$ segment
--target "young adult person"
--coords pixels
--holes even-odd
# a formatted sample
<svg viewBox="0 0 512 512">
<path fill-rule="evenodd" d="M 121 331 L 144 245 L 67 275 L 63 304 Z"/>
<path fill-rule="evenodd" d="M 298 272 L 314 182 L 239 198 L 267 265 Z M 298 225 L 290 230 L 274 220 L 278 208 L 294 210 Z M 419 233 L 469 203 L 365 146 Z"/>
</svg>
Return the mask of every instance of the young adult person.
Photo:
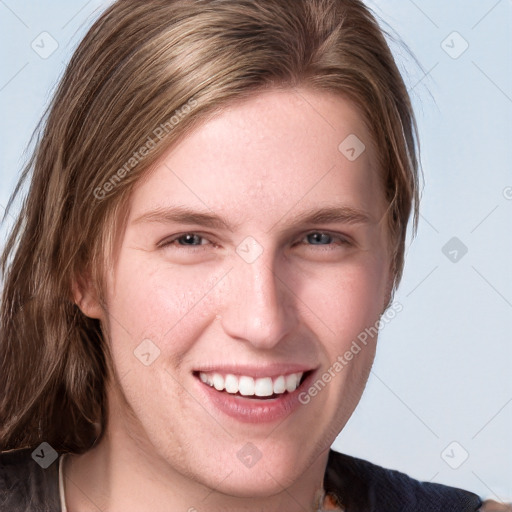
<svg viewBox="0 0 512 512">
<path fill-rule="evenodd" d="M 106 10 L 77 48 L 52 102 L 37 149 L 22 178 L 31 177 L 31 186 L 1 260 L 5 277 L 2 302 L 0 431 L 2 510 L 93 511 L 249 511 L 370 510 L 467 511 L 490 510 L 475 493 L 442 485 L 419 482 L 405 475 L 329 449 L 352 414 L 362 394 L 374 358 L 376 334 L 353 350 L 355 340 L 390 308 L 402 273 L 406 230 L 411 213 L 417 223 L 419 193 L 414 118 L 407 92 L 378 24 L 362 2 L 354 0 L 119 0 Z"/>
</svg>

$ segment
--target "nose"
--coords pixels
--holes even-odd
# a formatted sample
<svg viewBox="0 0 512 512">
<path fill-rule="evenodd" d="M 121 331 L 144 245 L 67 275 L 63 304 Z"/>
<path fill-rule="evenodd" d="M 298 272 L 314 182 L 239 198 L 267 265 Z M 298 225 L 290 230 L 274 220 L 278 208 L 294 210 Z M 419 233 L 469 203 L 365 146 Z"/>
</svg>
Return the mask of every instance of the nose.
<svg viewBox="0 0 512 512">
<path fill-rule="evenodd" d="M 295 310 L 293 303 L 294 296 L 287 284 L 282 272 L 278 274 L 272 258 L 263 254 L 256 261 L 249 263 L 240 259 L 229 274 L 229 288 L 226 292 L 226 297 L 222 314 L 222 325 L 226 333 L 233 338 L 246 341 L 259 349 L 270 349 L 279 343 L 293 328 L 297 322 Z"/>
</svg>

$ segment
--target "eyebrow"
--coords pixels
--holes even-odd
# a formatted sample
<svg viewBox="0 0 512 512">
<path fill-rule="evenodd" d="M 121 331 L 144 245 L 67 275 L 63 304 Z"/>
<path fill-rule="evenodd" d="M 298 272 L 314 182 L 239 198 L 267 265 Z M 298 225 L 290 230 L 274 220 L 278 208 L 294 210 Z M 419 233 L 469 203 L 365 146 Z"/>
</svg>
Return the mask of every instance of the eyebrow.
<svg viewBox="0 0 512 512">
<path fill-rule="evenodd" d="M 221 216 L 212 212 L 195 210 L 185 206 L 162 207 L 152 210 L 142 214 L 133 220 L 133 224 L 152 222 L 161 223 L 174 223 L 194 225 L 199 225 L 213 229 L 225 229 L 231 232 L 235 231 L 239 224 L 231 224 Z M 372 219 L 370 215 L 362 210 L 348 206 L 342 205 L 337 205 L 307 210 L 293 217 L 285 224 L 300 225 L 331 223 L 358 224 L 368 224 L 372 223 Z M 289 215 L 287 214 L 275 223 L 273 227 L 282 222 Z"/>
</svg>

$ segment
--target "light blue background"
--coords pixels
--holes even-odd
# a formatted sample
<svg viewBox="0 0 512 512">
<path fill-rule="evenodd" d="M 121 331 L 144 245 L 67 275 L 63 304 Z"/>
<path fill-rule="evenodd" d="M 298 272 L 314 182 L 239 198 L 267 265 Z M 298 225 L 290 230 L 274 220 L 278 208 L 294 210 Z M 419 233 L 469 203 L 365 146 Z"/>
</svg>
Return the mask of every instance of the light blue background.
<svg viewBox="0 0 512 512">
<path fill-rule="evenodd" d="M 421 63 L 420 69 L 398 43 L 391 45 L 404 71 L 418 117 L 425 182 L 421 207 L 422 215 L 417 238 L 407 247 L 405 275 L 396 297 L 405 309 L 381 331 L 377 358 L 361 404 L 335 443 L 336 449 L 400 470 L 420 479 L 463 487 L 497 500 L 512 500 L 512 350 L 511 335 L 512 301 L 512 187 L 512 96 L 512 2 L 508 0 L 380 0 L 368 4 L 400 36 Z M 1 125 L 1 171 L 0 212 L 6 204 L 24 160 L 24 149 L 69 58 L 85 31 L 108 3 L 100 0 L 82 1 L 24 2 L 17 0 L 0 1 L 1 65 L 0 85 Z M 58 49 L 44 60 L 31 47 L 31 43 L 45 30 L 58 42 Z M 467 254 L 454 264 L 440 250 L 455 235 L 469 248 Z M 459 52 L 466 40 L 469 47 L 456 60 L 444 51 Z M 444 459 L 455 465 L 467 451 L 469 458 L 455 470 Z M 458 443 L 443 460 L 442 453 L 454 441 Z"/>
</svg>

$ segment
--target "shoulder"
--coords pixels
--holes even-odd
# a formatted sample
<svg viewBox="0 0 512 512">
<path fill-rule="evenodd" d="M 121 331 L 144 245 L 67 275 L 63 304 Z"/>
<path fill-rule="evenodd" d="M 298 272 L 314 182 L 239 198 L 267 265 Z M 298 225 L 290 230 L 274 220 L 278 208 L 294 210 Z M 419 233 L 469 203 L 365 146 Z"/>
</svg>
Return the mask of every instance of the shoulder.
<svg viewBox="0 0 512 512">
<path fill-rule="evenodd" d="M 25 448 L 15 450 L 0 452 L 0 512 L 60 512 L 58 473 L 58 460 L 53 461 L 48 467 L 44 468 L 32 458 L 33 448 Z"/>
<path fill-rule="evenodd" d="M 339 453 L 331 449 L 324 479 L 324 486 L 326 490 L 336 495 L 346 508 L 352 512 L 365 511 L 384 511 L 389 512 L 411 510 L 422 512 L 477 512 L 482 505 L 482 501 L 479 496 L 469 491 L 440 484 L 418 481 L 399 471 L 384 468 L 364 460 Z"/>
</svg>

